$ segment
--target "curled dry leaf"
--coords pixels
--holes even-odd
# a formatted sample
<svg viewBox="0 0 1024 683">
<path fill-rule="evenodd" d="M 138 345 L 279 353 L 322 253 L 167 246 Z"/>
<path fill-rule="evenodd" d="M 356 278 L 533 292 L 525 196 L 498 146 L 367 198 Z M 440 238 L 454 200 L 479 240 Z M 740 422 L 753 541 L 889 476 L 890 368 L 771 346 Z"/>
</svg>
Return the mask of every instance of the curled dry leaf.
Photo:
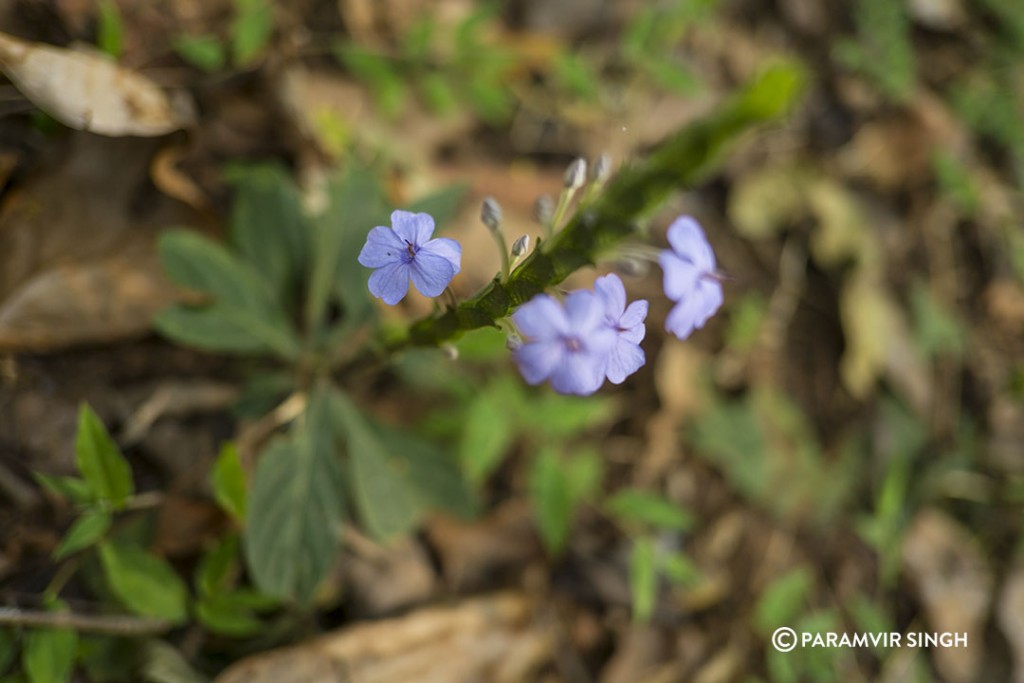
<svg viewBox="0 0 1024 683">
<path fill-rule="evenodd" d="M 193 119 L 191 104 L 182 93 L 172 98 L 151 80 L 135 72 L 120 66 L 104 55 L 88 51 L 76 51 L 25 41 L 0 32 L 0 68 L 27 98 L 48 114 L 69 127 L 108 136 L 159 136 L 186 127 Z"/>
</svg>

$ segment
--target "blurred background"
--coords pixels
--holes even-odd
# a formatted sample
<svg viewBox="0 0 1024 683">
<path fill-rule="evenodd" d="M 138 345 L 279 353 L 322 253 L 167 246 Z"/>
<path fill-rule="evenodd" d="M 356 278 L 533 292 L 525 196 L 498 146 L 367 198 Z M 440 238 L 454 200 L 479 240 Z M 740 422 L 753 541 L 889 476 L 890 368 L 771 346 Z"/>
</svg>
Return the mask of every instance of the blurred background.
<svg viewBox="0 0 1024 683">
<path fill-rule="evenodd" d="M 193 351 L 154 335 L 150 320 L 180 295 L 161 273 L 155 239 L 172 225 L 224 236 L 235 190 L 228 169 L 243 163 L 277 161 L 316 207 L 322 180 L 339 166 L 371 169 L 397 207 L 444 187 L 463 186 L 443 232 L 461 241 L 465 258 L 454 291 L 466 298 L 494 277 L 500 260 L 477 215 L 485 195 L 502 204 L 508 237 L 542 234 L 532 215 L 537 197 L 558 194 L 568 162 L 609 153 L 615 167 L 641 159 L 669 134 L 703 116 L 766 66 L 787 59 L 806 70 L 807 88 L 786 120 L 748 132 L 697 187 L 684 187 L 650 222 L 649 241 L 662 248 L 667 223 L 683 212 L 701 220 L 726 275 L 724 308 L 686 343 L 665 334 L 661 271 L 633 265 L 624 277 L 631 298 L 650 299 L 645 367 L 625 383 L 580 401 L 523 386 L 498 336 L 467 335 L 456 361 L 425 352 L 408 353 L 361 385 L 368 411 L 430 435 L 459 456 L 482 505 L 472 521 L 433 515 L 414 536 L 384 547 L 352 531 L 312 629 L 223 641 L 192 625 L 163 639 L 195 675 L 213 676 L 235 662 L 237 680 L 291 680 L 311 666 L 310 680 L 655 682 L 798 681 L 1024 681 L 1024 229 L 1024 5 L 1017 0 L 512 0 L 490 3 L 467 0 L 2 0 L 0 9 L 0 324 L 0 597 L 10 606 L 44 590 L 60 569 L 49 556 L 75 515 L 36 484 L 31 473 L 72 474 L 78 405 L 91 404 L 133 464 L 138 490 L 157 492 L 151 547 L 185 574 L 227 522 L 210 497 L 207 475 L 222 441 L 237 438 L 252 422 L 236 403 L 256 363 Z M 567 501 L 568 511 L 545 509 L 539 490 L 583 476 L 595 462 L 599 489 L 656 491 L 678 514 L 630 526 L 592 500 Z M 968 647 L 774 650 L 770 636 L 780 625 L 810 632 L 966 632 Z M 117 670 L 129 656 L 112 647 L 79 661 L 77 680 L 205 680 Z M 99 52 L 169 96 L 155 102 L 138 82 L 88 79 Z M 430 312 L 431 302 L 415 296 L 380 314 L 396 325 Z M 535 462 L 587 463 L 544 480 Z M 551 515 L 569 517 L 567 536 L 552 540 Z M 288 642 L 294 648 L 250 664 L 249 655 Z M 665 562 L 648 572 L 637 542 Z M 90 586 L 70 585 L 68 599 L 92 599 Z M 584 287 L 603 269 L 579 272 L 569 284 Z M 445 662 L 469 661 L 467 672 L 433 668 Z M 113 99 L 118 115 L 99 120 Z"/>
</svg>

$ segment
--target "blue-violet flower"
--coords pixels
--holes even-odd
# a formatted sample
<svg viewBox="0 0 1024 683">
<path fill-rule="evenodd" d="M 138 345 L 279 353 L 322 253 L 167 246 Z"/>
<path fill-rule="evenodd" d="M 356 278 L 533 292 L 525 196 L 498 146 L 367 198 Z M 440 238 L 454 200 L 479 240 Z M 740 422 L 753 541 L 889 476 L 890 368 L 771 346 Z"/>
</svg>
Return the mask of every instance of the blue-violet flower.
<svg viewBox="0 0 1024 683">
<path fill-rule="evenodd" d="M 682 215 L 669 226 L 668 239 L 672 249 L 663 251 L 659 254 L 659 262 L 664 273 L 664 290 L 667 297 L 676 303 L 666 320 L 666 328 L 680 339 L 685 339 L 696 329 L 702 328 L 706 322 L 719 308 L 723 302 L 723 291 L 717 274 L 715 257 L 702 229 L 694 218 Z"/>
<path fill-rule="evenodd" d="M 535 385 L 549 379 L 553 388 L 563 394 L 589 395 L 595 392 L 604 381 L 610 352 L 616 342 L 616 334 L 606 321 L 604 301 L 591 291 L 581 290 L 568 294 L 563 304 L 547 295 L 541 294 L 520 306 L 511 317 L 526 340 L 512 352 L 525 381 Z"/>
<path fill-rule="evenodd" d="M 434 219 L 428 214 L 396 210 L 391 215 L 392 228 L 379 226 L 372 229 L 358 258 L 359 263 L 374 270 L 369 279 L 369 291 L 389 305 L 395 305 L 407 295 L 410 279 L 420 293 L 430 297 L 440 296 L 460 269 L 461 247 L 455 240 L 447 238 L 431 239 L 434 229 Z"/>
<path fill-rule="evenodd" d="M 606 372 L 607 379 L 615 384 L 619 384 L 645 364 L 645 355 L 639 345 L 645 335 L 644 321 L 648 311 L 648 302 L 644 300 L 637 300 L 626 306 L 626 292 L 621 280 L 615 273 L 596 278 L 595 291 L 604 304 L 605 322 L 616 334 L 616 340 L 610 351 Z"/>
</svg>

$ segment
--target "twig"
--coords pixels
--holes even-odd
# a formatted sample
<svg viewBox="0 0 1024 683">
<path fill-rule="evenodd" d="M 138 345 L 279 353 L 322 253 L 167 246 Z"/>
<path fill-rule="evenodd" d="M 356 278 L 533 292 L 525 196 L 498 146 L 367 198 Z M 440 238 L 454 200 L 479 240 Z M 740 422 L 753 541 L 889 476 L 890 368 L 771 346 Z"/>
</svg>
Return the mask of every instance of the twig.
<svg viewBox="0 0 1024 683">
<path fill-rule="evenodd" d="M 54 612 L 30 610 L 0 606 L 0 625 L 49 628 L 69 628 L 78 631 L 107 635 L 126 636 L 143 636 L 163 634 L 173 627 L 172 622 L 160 619 L 122 615 L 115 616 L 105 615 L 87 615 L 68 612 Z"/>
</svg>

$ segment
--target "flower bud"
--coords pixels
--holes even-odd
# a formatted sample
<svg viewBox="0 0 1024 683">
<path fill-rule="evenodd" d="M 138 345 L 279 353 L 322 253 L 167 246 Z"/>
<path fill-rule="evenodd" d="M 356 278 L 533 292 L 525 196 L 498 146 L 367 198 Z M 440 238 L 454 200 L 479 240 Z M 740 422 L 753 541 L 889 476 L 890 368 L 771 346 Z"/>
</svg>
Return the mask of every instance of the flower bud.
<svg viewBox="0 0 1024 683">
<path fill-rule="evenodd" d="M 599 183 L 604 183 L 610 175 L 611 171 L 611 159 L 608 154 L 602 153 L 595 161 L 591 169 L 591 181 Z"/>
<path fill-rule="evenodd" d="M 578 157 L 569 165 L 564 176 L 564 184 L 565 188 L 573 191 L 578 189 L 584 185 L 587 175 L 587 163 L 584 158 Z"/>
<path fill-rule="evenodd" d="M 458 349 L 452 344 L 446 343 L 440 347 L 442 352 L 446 359 L 450 361 L 454 361 L 458 359 L 459 355 Z"/>
<path fill-rule="evenodd" d="M 555 208 L 555 203 L 551 196 L 547 194 L 542 194 L 535 202 L 533 208 L 533 215 L 536 221 L 543 225 L 548 225 L 552 219 Z"/>
<path fill-rule="evenodd" d="M 518 258 L 528 251 L 530 244 L 530 240 L 529 235 L 523 235 L 516 239 L 511 248 L 511 254 L 513 258 Z"/>
<path fill-rule="evenodd" d="M 502 209 L 496 200 L 492 197 L 486 197 L 482 204 L 480 218 L 484 225 L 492 232 L 500 232 L 502 223 Z"/>
</svg>

